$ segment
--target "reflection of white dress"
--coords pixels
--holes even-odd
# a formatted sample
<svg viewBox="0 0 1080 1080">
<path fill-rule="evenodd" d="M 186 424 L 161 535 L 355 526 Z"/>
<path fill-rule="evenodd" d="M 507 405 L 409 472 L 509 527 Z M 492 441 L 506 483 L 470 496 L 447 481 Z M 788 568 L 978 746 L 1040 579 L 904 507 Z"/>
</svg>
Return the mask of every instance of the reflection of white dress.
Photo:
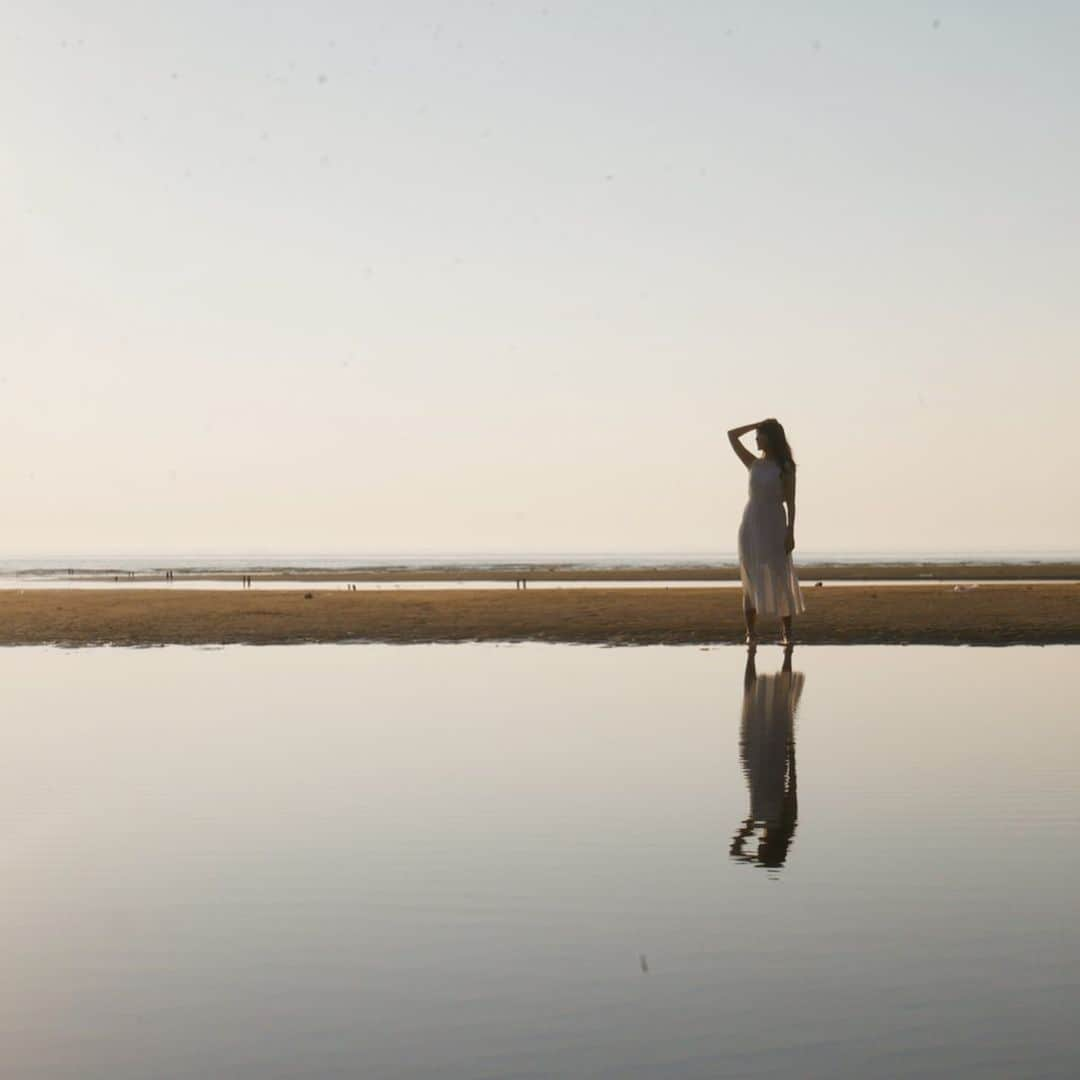
<svg viewBox="0 0 1080 1080">
<path fill-rule="evenodd" d="M 784 820 L 785 798 L 793 781 L 793 774 L 789 772 L 789 761 L 793 762 L 794 727 L 794 718 L 803 689 L 804 675 L 798 672 L 781 673 L 758 676 L 745 693 L 742 712 L 740 745 L 743 769 L 748 783 L 750 798 L 749 819 L 757 823 L 777 825 Z"/>
<path fill-rule="evenodd" d="M 755 459 L 749 469 L 749 495 L 738 534 L 738 551 L 743 589 L 752 607 L 762 614 L 787 616 L 805 611 L 802 594 L 790 555 L 785 550 L 787 522 L 782 500 L 783 490 L 780 467 L 776 462 L 766 459 Z"/>
</svg>

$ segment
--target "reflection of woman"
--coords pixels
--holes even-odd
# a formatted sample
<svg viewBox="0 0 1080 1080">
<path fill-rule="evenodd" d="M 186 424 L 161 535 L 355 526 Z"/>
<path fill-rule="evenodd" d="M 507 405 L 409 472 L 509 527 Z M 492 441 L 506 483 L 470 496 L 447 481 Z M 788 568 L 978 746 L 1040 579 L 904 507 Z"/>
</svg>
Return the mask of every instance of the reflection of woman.
<svg viewBox="0 0 1080 1080">
<path fill-rule="evenodd" d="M 803 674 L 791 670 L 792 650 L 788 647 L 781 672 L 769 675 L 757 676 L 754 649 L 748 651 L 744 687 L 740 739 L 740 754 L 750 796 L 749 814 L 733 838 L 730 854 L 734 859 L 776 869 L 784 864 L 795 833 L 797 818 L 797 793 L 794 730 L 794 718 L 805 681 Z M 756 850 L 746 851 L 749 838 L 757 836 Z"/>
<path fill-rule="evenodd" d="M 727 433 L 732 447 L 749 471 L 749 496 L 738 532 L 738 549 L 748 645 L 756 642 L 756 618 L 758 613 L 780 616 L 783 626 L 782 639 L 785 645 L 792 641 L 791 616 L 804 611 L 804 604 L 791 556 L 795 543 L 795 463 L 782 425 L 774 418 L 733 429 Z M 741 436 L 754 429 L 761 457 L 755 456 L 742 445 Z"/>
</svg>

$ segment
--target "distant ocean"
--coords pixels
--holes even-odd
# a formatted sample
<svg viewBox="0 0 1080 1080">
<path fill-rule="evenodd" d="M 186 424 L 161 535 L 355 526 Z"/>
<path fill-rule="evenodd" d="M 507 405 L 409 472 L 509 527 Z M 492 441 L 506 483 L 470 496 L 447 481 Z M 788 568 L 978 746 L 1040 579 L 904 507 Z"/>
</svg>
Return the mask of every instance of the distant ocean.
<svg viewBox="0 0 1080 1080">
<path fill-rule="evenodd" d="M 79 555 L 40 557 L 29 556 L 0 558 L 0 576 L 61 577 L 73 572 L 85 575 L 126 573 L 147 574 L 169 570 L 181 573 L 254 573 L 289 570 L 319 571 L 452 569 L 457 570 L 506 569 L 556 566 L 572 569 L 672 568 L 730 567 L 738 564 L 735 552 L 491 552 L 453 553 L 308 554 L 298 553 L 229 554 Z M 796 563 L 832 563 L 841 564 L 884 563 L 901 565 L 916 563 L 940 564 L 977 563 L 1036 564 L 1080 561 L 1080 551 L 928 551 L 920 552 L 846 551 L 798 551 Z"/>
</svg>

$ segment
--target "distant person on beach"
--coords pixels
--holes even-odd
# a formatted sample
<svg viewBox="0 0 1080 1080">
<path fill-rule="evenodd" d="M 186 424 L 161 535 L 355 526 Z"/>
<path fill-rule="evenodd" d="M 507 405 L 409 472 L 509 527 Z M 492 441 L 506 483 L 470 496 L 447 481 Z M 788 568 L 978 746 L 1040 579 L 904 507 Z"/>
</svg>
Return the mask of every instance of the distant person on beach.
<svg viewBox="0 0 1080 1080">
<path fill-rule="evenodd" d="M 728 434 L 732 448 L 749 471 L 749 496 L 738 533 L 738 548 L 747 644 L 757 642 L 756 619 L 758 614 L 780 616 L 783 627 L 781 641 L 787 645 L 793 641 L 792 616 L 806 610 L 791 556 L 795 543 L 795 463 L 782 425 L 775 419 L 771 419 L 731 429 Z M 756 457 L 741 443 L 741 436 L 756 429 L 756 444 L 762 455 Z"/>
</svg>

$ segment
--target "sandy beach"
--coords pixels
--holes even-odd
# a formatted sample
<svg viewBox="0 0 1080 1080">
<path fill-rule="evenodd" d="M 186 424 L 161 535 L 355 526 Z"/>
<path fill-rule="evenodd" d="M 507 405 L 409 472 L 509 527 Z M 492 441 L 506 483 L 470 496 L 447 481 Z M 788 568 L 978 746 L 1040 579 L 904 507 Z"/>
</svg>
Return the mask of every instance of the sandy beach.
<svg viewBox="0 0 1080 1080">
<path fill-rule="evenodd" d="M 363 641 L 418 643 L 490 640 L 641 645 L 739 643 L 743 637 L 740 590 L 702 588 L 513 590 L 315 591 L 310 594 L 264 587 L 248 591 L 171 591 L 133 587 L 97 590 L 13 590 L 0 593 L 0 645 L 58 644 L 67 646 L 332 642 Z M 807 613 L 796 622 L 796 640 L 806 643 L 990 645 L 1080 643 L 1080 584 L 1032 583 L 963 586 L 924 584 L 806 587 Z M 761 619 L 762 641 L 775 640 L 775 621 Z"/>
</svg>

